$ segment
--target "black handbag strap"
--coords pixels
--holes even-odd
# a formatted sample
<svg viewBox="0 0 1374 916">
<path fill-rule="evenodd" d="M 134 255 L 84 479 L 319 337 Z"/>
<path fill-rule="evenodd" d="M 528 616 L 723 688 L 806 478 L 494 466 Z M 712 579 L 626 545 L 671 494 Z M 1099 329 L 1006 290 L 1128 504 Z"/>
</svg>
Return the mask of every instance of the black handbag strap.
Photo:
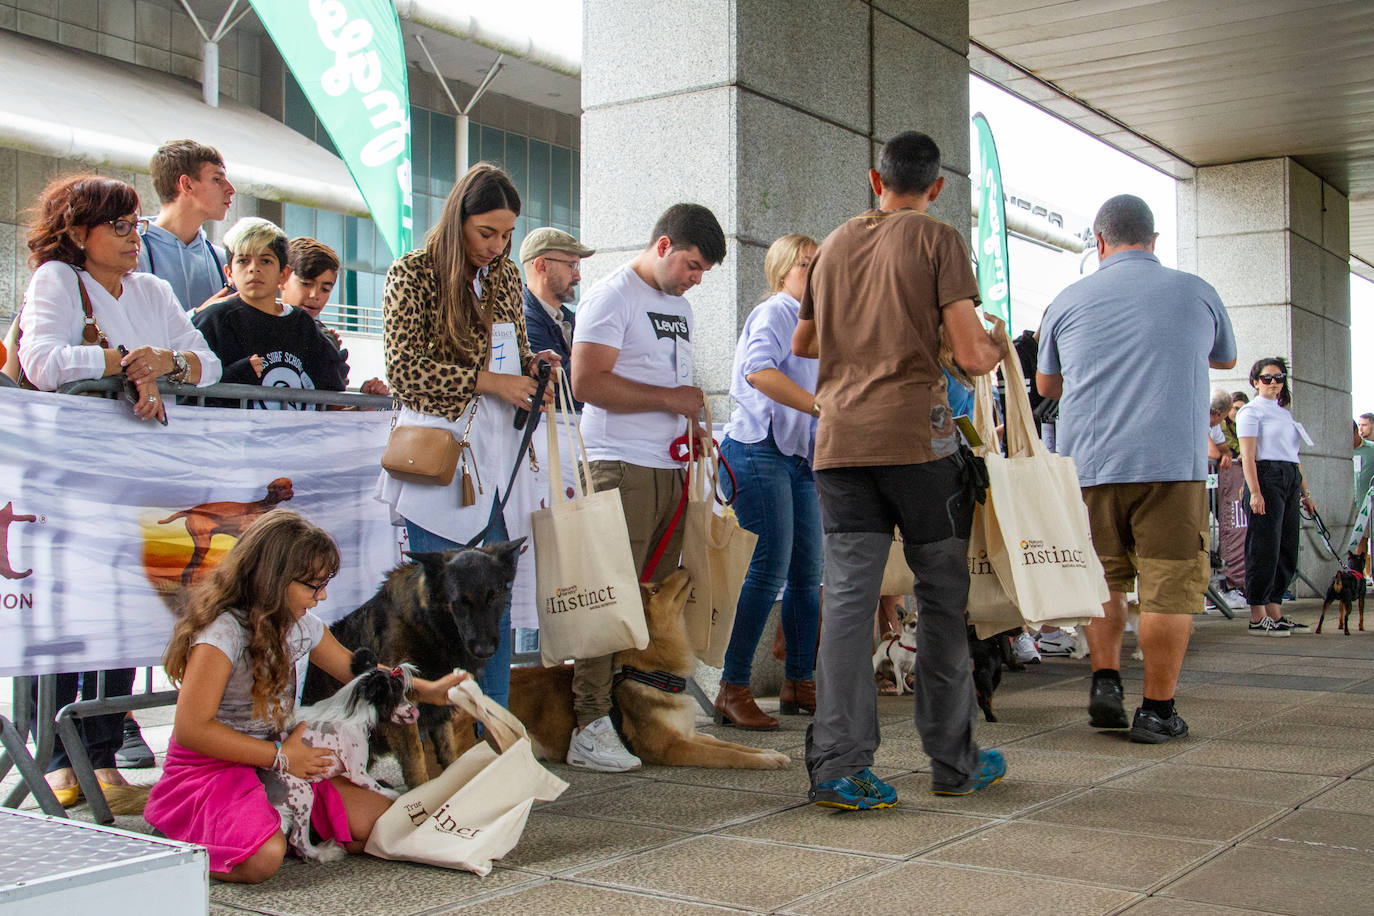
<svg viewBox="0 0 1374 916">
<path fill-rule="evenodd" d="M 523 435 L 505 491 L 498 490 L 498 497 L 487 525 L 466 543 L 466 547 L 478 547 L 495 524 L 496 517 L 502 517 L 507 503 L 541 417 L 543 411 L 534 409 L 534 405 L 541 405 L 550 379 L 551 370 L 549 363 L 541 363 L 537 380 L 537 387 L 531 402 L 532 407 L 525 422 Z"/>
</svg>

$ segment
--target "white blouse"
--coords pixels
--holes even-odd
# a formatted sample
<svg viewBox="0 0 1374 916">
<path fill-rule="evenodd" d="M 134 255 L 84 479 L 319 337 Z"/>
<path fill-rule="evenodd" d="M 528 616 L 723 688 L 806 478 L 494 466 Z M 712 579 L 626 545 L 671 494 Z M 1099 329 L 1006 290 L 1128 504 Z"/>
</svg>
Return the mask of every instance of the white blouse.
<svg viewBox="0 0 1374 916">
<path fill-rule="evenodd" d="M 1238 411 L 1236 422 L 1238 437 L 1256 437 L 1256 460 L 1268 460 L 1298 463 L 1301 438 L 1298 424 L 1289 410 L 1278 405 L 1277 401 L 1265 398 L 1256 397 Z"/>
<path fill-rule="evenodd" d="M 50 261 L 37 268 L 28 284 L 20 318 L 20 362 L 27 377 L 38 389 L 51 391 L 72 381 L 102 378 L 105 373 L 105 358 L 100 346 L 83 345 L 84 318 L 77 277 L 85 286 L 96 322 L 112 348 L 122 345 L 131 350 L 144 346 L 175 349 L 198 356 L 201 366 L 200 387 L 215 383 L 221 376 L 221 364 L 163 279 L 144 273 L 128 273 L 122 279 L 122 295 L 117 299 L 89 275 L 64 262 Z"/>
</svg>

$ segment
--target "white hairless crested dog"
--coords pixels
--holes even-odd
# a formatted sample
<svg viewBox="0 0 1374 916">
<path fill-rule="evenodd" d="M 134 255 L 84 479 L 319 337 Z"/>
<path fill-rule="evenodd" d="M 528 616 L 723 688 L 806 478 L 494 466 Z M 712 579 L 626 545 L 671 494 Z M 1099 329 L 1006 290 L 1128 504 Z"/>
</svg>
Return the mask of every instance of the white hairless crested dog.
<svg viewBox="0 0 1374 916">
<path fill-rule="evenodd" d="M 357 650 L 352 666 L 357 676 L 330 697 L 318 703 L 298 709 L 288 724 L 288 731 L 301 722 L 307 723 L 301 741 L 311 747 L 332 749 L 334 762 L 315 781 L 344 776 L 351 783 L 394 799 L 400 794 L 379 784 L 367 771 L 370 735 L 378 723 L 388 720 L 397 724 L 414 724 L 419 710 L 407 696 L 414 671 L 408 664 L 389 671 L 376 667 L 376 656 L 370 650 Z M 317 846 L 310 841 L 310 827 L 314 796 L 312 782 L 277 770 L 259 769 L 259 774 L 267 791 L 269 800 L 281 815 L 283 828 L 289 847 L 309 862 L 332 862 L 346 855 L 345 850 L 331 839 Z"/>
</svg>

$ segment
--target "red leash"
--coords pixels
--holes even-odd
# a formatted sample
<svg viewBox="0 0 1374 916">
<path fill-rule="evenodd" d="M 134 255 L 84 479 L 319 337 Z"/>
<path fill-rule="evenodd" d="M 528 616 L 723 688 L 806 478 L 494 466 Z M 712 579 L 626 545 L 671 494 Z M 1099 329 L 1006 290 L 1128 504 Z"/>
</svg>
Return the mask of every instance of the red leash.
<svg viewBox="0 0 1374 916">
<path fill-rule="evenodd" d="M 684 479 L 682 494 L 678 505 L 669 527 L 647 562 L 640 579 L 641 583 L 648 583 L 656 571 L 666 549 L 683 517 L 688 499 L 688 481 Z M 700 443 L 690 442 L 688 436 L 684 434 L 671 442 L 668 450 L 670 458 L 685 464 L 700 451 Z M 735 484 L 735 475 L 724 458 L 720 456 L 719 461 L 729 475 L 732 483 L 732 498 L 725 503 L 733 502 L 733 488 Z M 716 453 L 719 457 L 719 445 L 713 440 Z"/>
</svg>

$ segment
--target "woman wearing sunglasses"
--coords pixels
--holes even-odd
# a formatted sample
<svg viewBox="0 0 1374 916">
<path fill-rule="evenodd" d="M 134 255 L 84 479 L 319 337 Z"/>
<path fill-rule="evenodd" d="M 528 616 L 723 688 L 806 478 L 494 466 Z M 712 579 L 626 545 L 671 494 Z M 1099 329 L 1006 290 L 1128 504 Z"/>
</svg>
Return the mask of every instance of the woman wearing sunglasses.
<svg viewBox="0 0 1374 916">
<path fill-rule="evenodd" d="M 1251 611 L 1249 631 L 1252 635 L 1286 637 L 1295 629 L 1307 628 L 1280 614 L 1283 593 L 1296 572 L 1299 546 L 1300 506 L 1310 512 L 1315 510 L 1304 483 L 1299 460 L 1299 446 L 1308 436 L 1291 414 L 1287 363 L 1280 357 L 1260 359 L 1252 367 L 1248 377 L 1258 396 L 1236 414 L 1236 424 L 1245 484 L 1241 499 L 1249 514 L 1245 545 L 1245 592 Z"/>
<path fill-rule="evenodd" d="M 132 385 L 136 417 L 166 420 L 165 407 L 157 388 L 157 378 L 206 386 L 220 379 L 220 363 L 179 305 L 167 283 L 150 274 L 134 273 L 147 220 L 138 217 L 139 199 L 133 187 L 121 181 L 93 175 L 59 178 L 44 190 L 33 211 L 33 228 L 29 235 L 30 264 L 34 269 L 19 316 L 18 359 L 24 378 L 34 388 L 51 391 L 69 382 L 123 374 Z"/>
<path fill-rule="evenodd" d="M 136 190 L 124 182 L 93 175 L 57 179 L 44 190 L 34 210 L 28 242 L 34 271 L 21 306 L 17 344 L 22 383 L 49 392 L 69 382 L 123 374 L 135 391 L 134 413 L 141 419 L 165 419 L 165 407 L 156 385 L 159 376 L 205 386 L 220 377 L 220 363 L 177 302 L 168 283 L 150 274 L 130 273 L 137 263 L 141 233 L 147 221 L 138 218 L 139 202 Z M 123 714 L 80 718 L 78 727 L 96 775 L 103 785 L 123 784 L 114 759 L 123 739 Z M 63 806 L 76 805 L 81 793 L 60 742 L 49 764 L 47 778 Z M 79 685 L 84 699 L 96 696 L 96 672 L 59 674 L 57 684 L 57 709 L 76 699 Z M 106 671 L 106 696 L 129 695 L 134 677 L 134 668 Z"/>
</svg>

